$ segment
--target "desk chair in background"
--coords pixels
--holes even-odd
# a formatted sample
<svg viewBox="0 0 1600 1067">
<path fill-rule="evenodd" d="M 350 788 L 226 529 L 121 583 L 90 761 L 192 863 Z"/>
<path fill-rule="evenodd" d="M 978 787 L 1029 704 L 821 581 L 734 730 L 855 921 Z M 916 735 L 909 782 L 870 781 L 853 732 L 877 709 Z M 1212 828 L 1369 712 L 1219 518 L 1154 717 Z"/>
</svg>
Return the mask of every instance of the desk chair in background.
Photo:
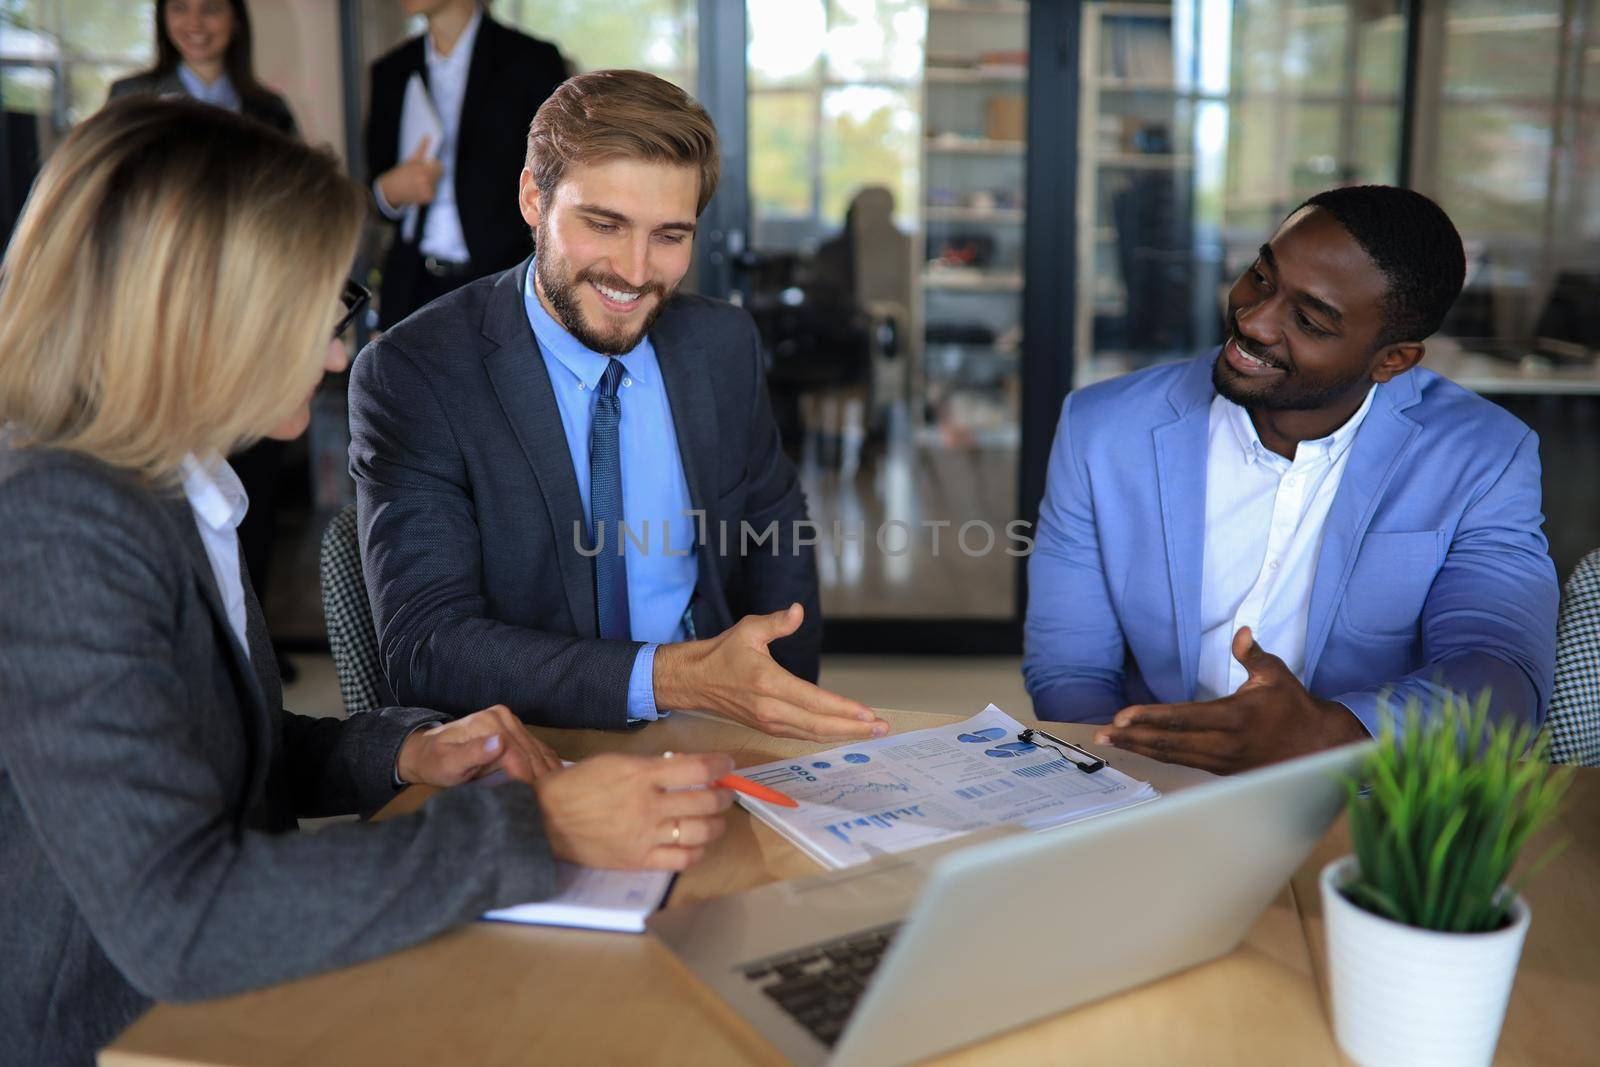
<svg viewBox="0 0 1600 1067">
<path fill-rule="evenodd" d="M 862 436 L 885 427 L 889 405 L 910 395 L 909 361 L 904 355 L 911 335 L 914 270 L 912 240 L 894 221 L 895 200 L 890 190 L 882 186 L 866 186 L 856 192 L 847 210 L 843 238 L 849 262 L 842 278 L 853 301 L 868 318 L 870 346 L 865 397 L 861 397 L 862 412 L 847 410 L 844 419 L 856 418 Z M 818 267 L 825 264 L 826 243 L 817 250 Z"/>
<path fill-rule="evenodd" d="M 377 639 L 364 579 L 357 524 L 356 505 L 349 504 L 333 517 L 323 535 L 320 552 L 319 571 L 327 636 L 347 716 L 396 704 L 382 673 Z"/>
<path fill-rule="evenodd" d="M 1564 586 L 1558 631 L 1555 683 L 1545 723 L 1551 738 L 1550 761 L 1600 767 L 1600 549 L 1581 559 Z"/>
<path fill-rule="evenodd" d="M 801 467 L 836 467 L 845 481 L 855 478 L 867 439 L 886 426 L 891 406 L 907 397 L 908 361 L 900 356 L 909 335 L 912 280 L 911 240 L 893 222 L 894 199 L 888 188 L 870 186 L 857 191 L 848 209 L 843 230 L 821 244 L 813 256 L 750 257 L 747 265 L 748 305 L 771 359 L 768 378 L 785 443 Z"/>
</svg>

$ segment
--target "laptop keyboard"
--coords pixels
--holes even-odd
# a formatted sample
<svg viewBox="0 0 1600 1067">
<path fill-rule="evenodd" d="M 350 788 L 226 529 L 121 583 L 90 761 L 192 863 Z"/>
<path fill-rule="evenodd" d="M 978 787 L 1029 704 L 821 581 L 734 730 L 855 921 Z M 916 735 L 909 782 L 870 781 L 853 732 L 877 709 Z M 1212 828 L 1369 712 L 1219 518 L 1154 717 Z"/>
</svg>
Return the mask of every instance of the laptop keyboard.
<svg viewBox="0 0 1600 1067">
<path fill-rule="evenodd" d="M 836 1042 L 897 929 L 898 923 L 742 966 L 745 977 L 825 1045 L 831 1048 Z"/>
</svg>

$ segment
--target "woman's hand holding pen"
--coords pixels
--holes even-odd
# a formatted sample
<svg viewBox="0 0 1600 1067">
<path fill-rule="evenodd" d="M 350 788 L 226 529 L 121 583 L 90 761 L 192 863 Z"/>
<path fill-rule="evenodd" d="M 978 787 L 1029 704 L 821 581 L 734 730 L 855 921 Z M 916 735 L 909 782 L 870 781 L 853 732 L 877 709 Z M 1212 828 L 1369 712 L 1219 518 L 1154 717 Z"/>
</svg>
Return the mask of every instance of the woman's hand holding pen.
<svg viewBox="0 0 1600 1067">
<path fill-rule="evenodd" d="M 734 769 L 731 757 L 721 754 L 671 754 L 669 758 L 612 753 L 594 756 L 534 782 L 553 855 L 560 859 L 591 868 L 682 870 L 703 857 L 706 845 L 724 833 L 724 813 L 732 802 L 732 792 L 713 784 Z"/>
</svg>

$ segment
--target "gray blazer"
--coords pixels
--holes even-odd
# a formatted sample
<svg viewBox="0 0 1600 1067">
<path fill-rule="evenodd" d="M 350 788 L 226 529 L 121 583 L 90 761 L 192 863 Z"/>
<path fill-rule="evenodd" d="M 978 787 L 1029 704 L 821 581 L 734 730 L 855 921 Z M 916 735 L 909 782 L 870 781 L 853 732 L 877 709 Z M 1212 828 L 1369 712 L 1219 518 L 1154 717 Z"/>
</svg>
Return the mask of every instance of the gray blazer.
<svg viewBox="0 0 1600 1067">
<path fill-rule="evenodd" d="M 250 656 L 234 638 L 187 501 L 155 495 L 112 467 L 62 453 L 8 448 L 0 437 L 0 970 L 0 1058 L 13 1065 L 86 1063 L 155 999 L 177 1001 L 215 997 L 358 962 L 409 946 L 493 907 L 539 898 L 553 890 L 553 864 L 532 790 L 517 784 L 447 791 L 416 814 L 376 824 L 338 824 L 308 835 L 297 832 L 296 818 L 371 810 L 393 796 L 393 767 L 401 740 L 416 726 L 439 718 L 419 708 L 390 708 L 346 720 L 306 718 L 281 711 L 279 682 L 257 603 L 248 593 Z"/>
<path fill-rule="evenodd" d="M 625 727 L 628 681 L 639 643 L 598 639 L 593 563 L 573 541 L 586 519 L 555 395 L 524 307 L 527 261 L 514 269 L 470 283 L 414 314 L 366 348 L 355 361 L 349 389 L 351 471 L 356 478 L 363 563 L 385 672 L 397 698 L 457 714 L 500 701 L 526 719 L 560 726 Z M 806 503 L 793 465 L 783 451 L 769 401 L 755 323 L 743 309 L 704 297 L 680 293 L 664 309 L 649 334 L 663 375 L 692 507 L 706 514 L 696 548 L 697 580 L 690 611 L 698 637 L 712 637 L 746 614 L 774 612 L 800 601 L 807 617 L 799 632 L 770 646 L 777 662 L 810 681 L 818 677 L 821 625 L 815 555 L 797 525 L 807 519 Z M 774 537 L 741 553 L 741 523 Z"/>
</svg>

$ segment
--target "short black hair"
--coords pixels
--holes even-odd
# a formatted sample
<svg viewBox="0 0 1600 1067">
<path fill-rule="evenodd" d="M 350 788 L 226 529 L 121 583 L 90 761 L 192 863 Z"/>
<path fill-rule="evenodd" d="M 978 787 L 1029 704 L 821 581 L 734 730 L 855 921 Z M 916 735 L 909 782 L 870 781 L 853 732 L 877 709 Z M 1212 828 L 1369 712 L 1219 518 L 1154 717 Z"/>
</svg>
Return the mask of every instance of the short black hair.
<svg viewBox="0 0 1600 1067">
<path fill-rule="evenodd" d="M 1427 196 L 1405 188 L 1380 185 L 1362 185 L 1327 190 L 1310 197 L 1297 208 L 1316 207 L 1328 212 L 1344 228 L 1388 279 L 1388 291 L 1377 348 L 1403 341 L 1420 341 L 1437 331 L 1462 288 L 1465 275 L 1465 257 L 1460 235 L 1444 210 Z"/>
</svg>

